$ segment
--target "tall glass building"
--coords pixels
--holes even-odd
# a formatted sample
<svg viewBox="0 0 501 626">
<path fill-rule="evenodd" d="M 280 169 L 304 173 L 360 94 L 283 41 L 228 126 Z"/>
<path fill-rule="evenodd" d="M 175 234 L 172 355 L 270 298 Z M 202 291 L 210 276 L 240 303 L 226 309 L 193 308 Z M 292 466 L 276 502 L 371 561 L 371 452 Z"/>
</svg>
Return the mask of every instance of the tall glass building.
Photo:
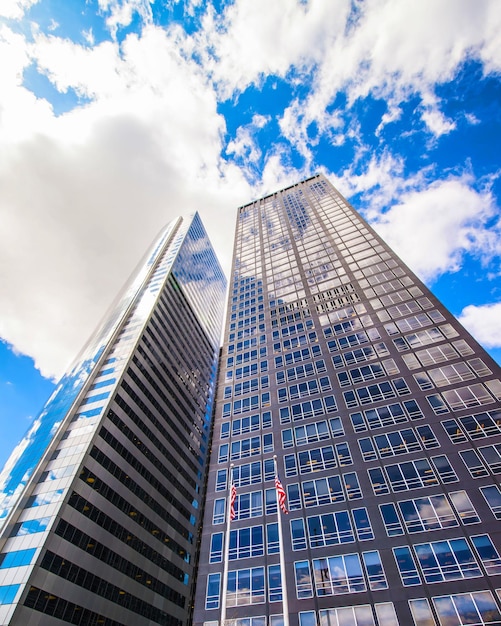
<svg viewBox="0 0 501 626">
<path fill-rule="evenodd" d="M 222 591 L 226 587 L 226 619 L 234 626 L 282 626 L 283 585 L 279 560 L 278 525 L 273 456 L 277 456 L 279 475 L 287 494 L 288 515 L 281 514 L 290 626 L 418 626 L 501 625 L 501 494 L 498 484 L 501 471 L 501 369 L 323 176 L 317 176 L 239 208 L 227 319 L 220 364 L 213 439 L 194 616 L 194 626 L 217 626 L 221 618 Z M 223 579 L 229 485 L 235 485 L 234 516 L 229 533 L 227 579 Z"/>
<path fill-rule="evenodd" d="M 165 228 L 100 327 L 62 380 L 26 436 L 17 447 L 0 476 L 0 624 L 55 626 L 61 624 L 120 626 L 146 624 L 181 626 L 191 623 L 193 589 L 196 576 L 198 537 L 204 500 L 213 401 L 226 282 L 198 214 L 186 219 L 179 218 Z"/>
</svg>

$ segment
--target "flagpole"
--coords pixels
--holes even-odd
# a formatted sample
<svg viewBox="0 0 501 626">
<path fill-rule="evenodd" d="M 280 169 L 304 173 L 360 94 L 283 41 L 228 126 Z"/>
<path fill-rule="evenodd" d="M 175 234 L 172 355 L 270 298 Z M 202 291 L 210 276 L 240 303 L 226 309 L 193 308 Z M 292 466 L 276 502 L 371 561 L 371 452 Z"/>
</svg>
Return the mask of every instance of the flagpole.
<svg viewBox="0 0 501 626">
<path fill-rule="evenodd" d="M 280 566 L 282 590 L 283 620 L 283 626 L 289 626 L 289 617 L 288 600 L 285 567 L 285 561 L 283 537 L 281 519 L 281 508 L 279 504 L 278 492 L 277 495 L 277 516 L 278 528 L 279 546 Z M 275 477 L 278 477 L 277 456 L 273 456 L 274 463 Z"/>
<path fill-rule="evenodd" d="M 220 626 L 225 626 L 226 618 L 227 594 L 227 582 L 228 574 L 229 556 L 230 534 L 231 514 L 233 483 L 233 474 L 232 469 L 234 464 L 231 464 L 229 473 L 230 477 L 230 484 L 226 506 L 226 528 L 224 545 L 223 568 L 223 577 L 221 607 Z"/>
</svg>

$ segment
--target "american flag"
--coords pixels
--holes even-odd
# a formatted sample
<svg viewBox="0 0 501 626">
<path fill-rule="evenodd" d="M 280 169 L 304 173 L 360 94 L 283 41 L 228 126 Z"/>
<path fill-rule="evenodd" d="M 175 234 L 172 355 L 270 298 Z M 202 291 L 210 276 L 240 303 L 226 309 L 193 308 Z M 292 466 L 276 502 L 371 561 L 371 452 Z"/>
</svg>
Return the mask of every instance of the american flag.
<svg viewBox="0 0 501 626">
<path fill-rule="evenodd" d="M 286 493 L 282 484 L 278 476 L 275 474 L 275 486 L 277 494 L 278 503 L 283 513 L 287 514 L 288 512 L 286 505 Z"/>
<path fill-rule="evenodd" d="M 230 520 L 232 521 L 235 519 L 236 515 L 235 507 L 235 503 L 237 495 L 236 487 L 234 483 L 232 483 L 230 490 Z"/>
</svg>

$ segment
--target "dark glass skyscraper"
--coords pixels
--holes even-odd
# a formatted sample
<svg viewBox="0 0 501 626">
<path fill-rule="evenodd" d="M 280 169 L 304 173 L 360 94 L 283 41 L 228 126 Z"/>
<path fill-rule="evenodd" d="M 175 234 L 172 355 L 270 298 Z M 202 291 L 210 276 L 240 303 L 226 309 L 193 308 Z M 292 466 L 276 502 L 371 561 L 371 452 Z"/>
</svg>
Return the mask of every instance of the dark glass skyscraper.
<svg viewBox="0 0 501 626">
<path fill-rule="evenodd" d="M 317 176 L 239 208 L 226 327 L 220 365 L 213 440 L 194 618 L 195 626 L 216 626 L 220 620 L 228 486 L 236 485 L 235 516 L 230 529 L 226 616 L 233 626 L 280 626 L 283 622 L 273 458 L 277 454 L 280 477 L 287 493 L 288 516 L 282 516 L 290 626 L 441 626 L 501 624 L 501 493 L 497 482 L 501 471 L 501 384 L 499 367 L 323 176 Z"/>
<path fill-rule="evenodd" d="M 118 626 L 145 624 L 183 626 L 191 622 L 200 516 L 203 507 L 213 399 L 226 282 L 198 214 L 188 219 L 177 219 L 165 228 L 100 328 L 61 381 L 35 423 L 14 452 L 0 476 L 0 623 L 20 626 L 68 624 Z"/>
</svg>

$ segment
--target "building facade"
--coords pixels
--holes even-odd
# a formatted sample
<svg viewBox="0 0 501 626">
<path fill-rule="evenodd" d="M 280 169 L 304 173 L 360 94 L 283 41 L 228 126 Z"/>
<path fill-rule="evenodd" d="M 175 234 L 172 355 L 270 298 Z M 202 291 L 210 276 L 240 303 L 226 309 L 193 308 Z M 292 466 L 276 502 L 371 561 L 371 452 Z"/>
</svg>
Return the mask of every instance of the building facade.
<svg viewBox="0 0 501 626">
<path fill-rule="evenodd" d="M 165 228 L 100 327 L 67 373 L 0 475 L 0 623 L 18 626 L 67 624 L 116 626 L 157 624 L 181 626 L 191 623 L 193 590 L 195 586 L 200 519 L 204 501 L 211 420 L 226 282 L 198 214 L 186 219 L 179 218 Z"/>
<path fill-rule="evenodd" d="M 282 626 L 283 583 L 279 564 L 277 507 L 273 461 L 276 454 L 280 478 L 287 494 L 288 515 L 281 514 L 285 560 L 285 574 L 290 626 L 432 626 L 501 624 L 501 496 L 498 481 L 501 470 L 501 369 L 323 176 L 317 176 L 239 208 L 226 325 L 220 363 L 212 449 L 194 617 L 194 626 L 217 626 L 221 617 L 226 522 L 230 484 L 237 488 L 229 536 L 226 617 L 233 626 Z"/>
</svg>

